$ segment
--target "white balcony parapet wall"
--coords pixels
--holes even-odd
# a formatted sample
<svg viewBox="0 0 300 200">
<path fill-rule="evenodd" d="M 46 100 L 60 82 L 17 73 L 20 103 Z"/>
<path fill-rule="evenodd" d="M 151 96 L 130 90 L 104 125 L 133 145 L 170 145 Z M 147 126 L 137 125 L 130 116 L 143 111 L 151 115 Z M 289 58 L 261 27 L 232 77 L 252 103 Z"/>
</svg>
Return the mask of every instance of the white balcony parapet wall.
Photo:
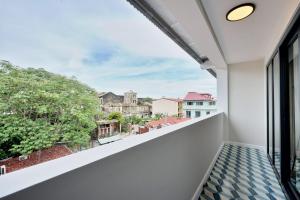
<svg viewBox="0 0 300 200">
<path fill-rule="evenodd" d="M 209 116 L 190 120 L 186 122 L 156 130 L 146 134 L 129 137 L 119 141 L 106 145 L 90 149 L 61 158 L 40 164 L 4 175 L 0 177 L 0 197 L 6 200 L 11 199 L 49 200 L 70 199 L 75 200 L 90 199 L 103 199 L 107 200 L 112 199 L 141 199 L 145 200 L 149 199 L 165 199 L 180 200 L 191 199 L 222 142 L 223 132 L 223 113 L 216 113 Z"/>
</svg>

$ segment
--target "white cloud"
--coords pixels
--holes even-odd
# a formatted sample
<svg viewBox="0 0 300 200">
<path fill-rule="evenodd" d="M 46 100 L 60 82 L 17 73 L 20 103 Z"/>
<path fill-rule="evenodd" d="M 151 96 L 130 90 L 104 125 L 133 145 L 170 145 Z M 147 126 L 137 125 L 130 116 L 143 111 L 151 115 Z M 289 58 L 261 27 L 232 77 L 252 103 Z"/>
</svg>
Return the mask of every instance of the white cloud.
<svg viewBox="0 0 300 200">
<path fill-rule="evenodd" d="M 32 1 L 2 0 L 0 16 L 0 59 L 8 60 L 14 64 L 24 67 L 43 67 L 49 71 L 70 76 L 74 75 L 81 81 L 88 84 L 95 89 L 108 91 L 109 90 L 120 93 L 130 89 L 136 90 L 141 96 L 153 96 L 157 97 L 164 96 L 182 96 L 186 92 L 191 90 L 215 93 L 215 80 L 205 71 L 200 71 L 198 64 L 178 46 L 147 19 L 124 0 L 104 1 L 89 0 L 85 1 L 58 0 L 40 1 Z M 123 80 L 113 78 L 122 75 L 138 75 L 142 73 L 158 73 L 175 70 L 179 68 L 188 72 L 195 71 L 199 79 L 187 80 L 180 80 L 180 74 L 177 81 L 167 79 L 131 79 Z M 88 58 L 100 48 L 111 47 L 116 48 L 113 59 L 101 64 L 90 65 L 81 61 Z M 158 59 L 164 57 L 167 61 L 151 64 L 141 63 L 137 65 L 128 66 L 135 59 Z M 174 64 L 174 60 L 181 61 Z"/>
</svg>

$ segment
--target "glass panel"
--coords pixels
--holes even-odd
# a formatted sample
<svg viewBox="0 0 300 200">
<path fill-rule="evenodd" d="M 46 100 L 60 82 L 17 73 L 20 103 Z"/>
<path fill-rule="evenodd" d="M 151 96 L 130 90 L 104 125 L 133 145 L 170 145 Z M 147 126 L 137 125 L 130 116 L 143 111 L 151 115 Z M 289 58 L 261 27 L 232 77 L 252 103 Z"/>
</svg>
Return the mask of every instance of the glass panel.
<svg viewBox="0 0 300 200">
<path fill-rule="evenodd" d="M 299 142 L 300 136 L 300 126 L 299 122 L 300 118 L 299 114 L 300 108 L 299 102 L 300 103 L 299 99 L 300 91 L 299 79 L 300 75 L 299 64 L 299 49 L 298 38 L 289 48 L 288 56 L 289 66 L 289 82 L 290 104 L 290 134 L 291 150 L 290 148 L 291 154 L 291 177 L 292 183 L 299 192 L 300 190 L 300 146 Z"/>
<path fill-rule="evenodd" d="M 274 156 L 275 166 L 279 174 L 280 174 L 280 161 L 281 153 L 280 146 L 281 142 L 280 137 L 280 72 L 279 61 L 279 57 L 278 53 L 274 56 L 273 64 L 274 86 L 274 132 Z"/>
<path fill-rule="evenodd" d="M 268 152 L 271 158 L 273 159 L 273 83 L 272 78 L 273 68 L 271 63 L 268 67 L 268 72 L 267 70 L 268 76 L 268 117 L 268 127 L 269 145 L 269 152 Z"/>
</svg>

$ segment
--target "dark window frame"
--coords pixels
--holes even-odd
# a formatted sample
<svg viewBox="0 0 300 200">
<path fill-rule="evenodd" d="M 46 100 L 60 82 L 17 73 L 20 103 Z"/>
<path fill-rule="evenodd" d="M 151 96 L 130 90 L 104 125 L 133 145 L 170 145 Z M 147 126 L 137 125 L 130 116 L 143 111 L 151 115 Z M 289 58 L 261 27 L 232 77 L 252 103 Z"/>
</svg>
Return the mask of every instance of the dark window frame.
<svg viewBox="0 0 300 200">
<path fill-rule="evenodd" d="M 197 106 L 202 106 L 203 105 L 203 101 L 199 101 L 197 102 L 196 103 Z"/>
<path fill-rule="evenodd" d="M 189 110 L 186 111 L 186 116 L 187 118 L 191 118 L 192 112 Z M 187 114 L 188 113 L 190 114 Z"/>
<path fill-rule="evenodd" d="M 277 177 L 280 181 L 281 186 L 282 186 L 285 193 L 292 199 L 300 199 L 300 193 L 296 189 L 290 182 L 290 176 L 291 172 L 290 165 L 290 112 L 289 104 L 290 102 L 289 91 L 289 78 L 288 55 L 288 51 L 289 45 L 293 43 L 297 37 L 300 39 L 300 9 L 298 9 L 292 20 L 289 25 L 274 51 L 267 65 L 267 71 L 270 64 L 273 66 L 273 60 L 277 52 L 279 53 L 280 73 L 280 79 L 279 77 L 280 85 L 280 124 L 281 156 L 280 165 L 281 169 L 279 174 L 274 165 L 274 153 L 273 156 L 273 160 L 269 155 L 269 121 L 271 116 L 269 116 L 269 98 L 273 98 L 273 107 L 272 126 L 274 127 L 274 94 L 273 92 L 272 97 L 268 96 L 269 82 L 267 81 L 267 97 L 266 96 L 267 104 L 267 147 L 268 157 Z M 274 151 L 274 130 L 272 131 L 273 137 L 273 153 Z M 274 90 L 274 80 L 272 80 L 272 90 Z M 274 79 L 274 70 L 272 74 L 272 79 Z M 267 79 L 268 80 L 268 73 L 267 75 Z"/>
</svg>

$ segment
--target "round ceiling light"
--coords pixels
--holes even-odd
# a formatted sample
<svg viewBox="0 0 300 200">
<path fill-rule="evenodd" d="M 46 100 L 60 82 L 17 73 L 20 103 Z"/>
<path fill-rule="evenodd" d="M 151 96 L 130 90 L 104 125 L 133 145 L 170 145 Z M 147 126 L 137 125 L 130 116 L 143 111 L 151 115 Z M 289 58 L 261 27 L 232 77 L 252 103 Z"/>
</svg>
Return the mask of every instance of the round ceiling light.
<svg viewBox="0 0 300 200">
<path fill-rule="evenodd" d="M 237 6 L 231 9 L 226 15 L 226 19 L 229 21 L 238 21 L 244 19 L 249 16 L 253 13 L 255 9 L 255 5 L 251 3 L 246 3 Z"/>
</svg>

